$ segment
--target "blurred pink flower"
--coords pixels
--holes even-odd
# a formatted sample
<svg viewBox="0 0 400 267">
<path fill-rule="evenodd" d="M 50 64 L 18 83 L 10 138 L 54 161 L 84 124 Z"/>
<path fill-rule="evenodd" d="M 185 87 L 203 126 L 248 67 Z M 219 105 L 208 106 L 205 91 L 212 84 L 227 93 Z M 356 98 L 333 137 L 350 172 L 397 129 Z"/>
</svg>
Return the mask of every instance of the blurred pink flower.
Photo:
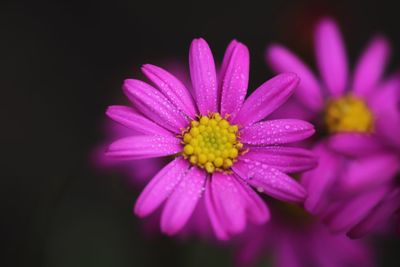
<svg viewBox="0 0 400 267">
<path fill-rule="evenodd" d="M 283 107 L 279 112 L 285 116 L 294 115 L 299 118 L 315 121 L 320 127 L 320 133 L 328 132 L 328 137 L 319 140 L 313 150 L 319 157 L 319 167 L 303 175 L 302 182 L 309 194 L 304 206 L 308 211 L 320 215 L 334 232 L 345 232 L 354 237 L 359 237 L 372 229 L 375 224 L 381 223 L 399 207 L 399 191 L 395 185 L 395 176 L 400 168 L 400 118 L 399 103 L 400 77 L 396 75 L 383 80 L 383 75 L 390 53 L 389 42 L 381 36 L 374 37 L 357 62 L 352 79 L 349 77 L 348 62 L 343 41 L 339 29 L 333 20 L 325 18 L 318 23 L 315 34 L 316 57 L 321 80 L 317 79 L 308 66 L 287 49 L 279 45 L 271 45 L 266 52 L 266 60 L 276 72 L 293 71 L 302 79 L 291 103 Z"/>
<path fill-rule="evenodd" d="M 166 202 L 161 215 L 161 228 L 164 233 L 171 235 L 180 231 L 188 221 L 200 199 L 204 200 L 209 219 L 218 238 L 225 239 L 244 230 L 247 220 L 258 224 L 266 222 L 269 218 L 269 212 L 265 204 L 250 187 L 250 185 L 267 194 L 284 201 L 302 202 L 307 194 L 301 185 L 285 173 L 305 171 L 317 165 L 315 159 L 309 151 L 299 148 L 280 146 L 292 142 L 303 140 L 314 133 L 313 126 L 305 121 L 291 119 L 260 122 L 288 99 L 298 82 L 297 76 L 293 74 L 281 74 L 263 84 L 246 100 L 249 66 L 249 54 L 246 46 L 236 41 L 232 41 L 227 50 L 217 79 L 213 57 L 207 43 L 202 39 L 195 39 L 191 44 L 189 60 L 192 87 L 190 91 L 176 78 L 164 69 L 151 65 L 144 65 L 141 70 L 153 82 L 157 89 L 139 80 L 127 79 L 124 84 L 124 92 L 133 103 L 136 109 L 123 106 L 110 106 L 106 114 L 118 123 L 142 133 L 118 140 L 110 145 L 107 155 L 120 159 L 133 160 L 170 156 L 177 156 L 174 160 L 161 170 L 144 189 L 135 205 L 135 212 L 138 216 L 143 217 L 153 213 L 162 203 Z"/>
<path fill-rule="evenodd" d="M 236 242 L 236 262 L 238 266 L 252 266 L 262 259 L 268 259 L 272 260 L 272 266 L 277 267 L 330 267 L 335 266 L 346 267 L 359 266 L 368 267 L 375 266 L 373 252 L 365 240 L 352 240 L 344 236 L 333 235 L 323 226 L 318 222 L 309 217 L 305 217 L 300 219 L 284 212 L 285 216 L 291 217 L 283 217 L 282 211 L 278 211 L 272 210 L 273 216 L 271 222 L 265 225 L 249 227 L 239 238 Z"/>
</svg>

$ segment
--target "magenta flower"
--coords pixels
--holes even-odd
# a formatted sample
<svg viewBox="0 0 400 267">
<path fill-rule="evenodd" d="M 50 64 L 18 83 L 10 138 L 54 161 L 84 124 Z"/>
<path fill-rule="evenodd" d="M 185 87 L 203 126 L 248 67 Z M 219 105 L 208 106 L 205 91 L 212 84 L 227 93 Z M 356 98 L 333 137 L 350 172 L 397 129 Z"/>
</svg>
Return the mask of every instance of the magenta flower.
<svg viewBox="0 0 400 267">
<path fill-rule="evenodd" d="M 307 150 L 280 145 L 305 139 L 314 133 L 313 126 L 307 122 L 292 119 L 268 121 L 261 121 L 287 100 L 299 81 L 296 75 L 289 73 L 279 75 L 260 86 L 248 99 L 244 100 L 246 94 L 249 72 L 249 54 L 245 45 L 233 40 L 227 49 L 218 77 L 216 73 L 213 57 L 207 43 L 202 39 L 196 39 L 191 43 L 189 59 L 192 87 L 190 91 L 176 78 L 164 69 L 151 65 L 144 65 L 141 70 L 157 88 L 138 80 L 129 79 L 125 81 L 123 88 L 125 93 L 134 105 L 135 109 L 123 106 L 110 106 L 106 113 L 114 120 L 143 134 L 120 139 L 109 146 L 107 154 L 116 158 L 133 160 L 167 156 L 176 157 L 157 174 L 146 187 L 137 200 L 134 210 L 138 216 L 143 217 L 149 215 L 165 202 L 161 217 L 161 228 L 163 232 L 171 235 L 176 233 L 183 228 L 193 212 L 199 200 L 203 199 L 213 228 L 218 238 L 225 239 L 244 230 L 247 220 L 256 223 L 265 223 L 269 217 L 268 209 L 258 195 L 250 189 L 250 185 L 272 196 L 285 201 L 301 202 L 306 198 L 304 187 L 284 173 L 304 171 L 315 166 L 315 158 Z"/>
<path fill-rule="evenodd" d="M 354 232 L 356 226 L 362 224 L 365 230 L 359 232 L 365 233 L 366 228 L 371 229 L 373 222 L 382 221 L 383 216 L 388 216 L 396 207 L 382 207 L 383 203 L 390 203 L 385 198 L 390 197 L 395 199 L 398 194 L 394 184 L 394 178 L 400 167 L 400 122 L 399 101 L 400 77 L 394 76 L 383 80 L 384 70 L 390 54 L 388 41 L 380 36 L 373 38 L 361 56 L 357 63 L 352 77 L 349 78 L 348 63 L 342 38 L 336 24 L 330 19 L 323 19 L 317 26 L 315 33 L 315 41 L 317 64 L 322 79 L 317 79 L 308 66 L 287 49 L 279 45 L 274 45 L 268 48 L 266 54 L 267 60 L 275 71 L 292 71 L 298 74 L 301 80 L 290 107 L 286 107 L 283 111 L 287 115 L 303 109 L 296 117 L 315 121 L 329 135 L 315 146 L 314 150 L 319 157 L 319 167 L 302 176 L 302 181 L 309 193 L 305 206 L 310 212 L 318 214 L 324 213 L 323 218 L 335 232 Z"/>
<path fill-rule="evenodd" d="M 256 263 L 263 259 L 271 258 L 272 266 L 277 267 L 308 267 L 312 266 L 325 267 L 337 266 L 344 267 L 361 266 L 370 267 L 375 266 L 374 261 L 373 251 L 365 240 L 352 240 L 344 236 L 332 235 L 326 228 L 318 222 L 314 221 L 310 218 L 299 220 L 290 215 L 290 221 L 281 214 L 277 214 L 273 212 L 273 217 L 270 223 L 266 225 L 249 227 L 241 237 L 237 243 L 236 262 L 238 266 L 259 266 Z"/>
</svg>

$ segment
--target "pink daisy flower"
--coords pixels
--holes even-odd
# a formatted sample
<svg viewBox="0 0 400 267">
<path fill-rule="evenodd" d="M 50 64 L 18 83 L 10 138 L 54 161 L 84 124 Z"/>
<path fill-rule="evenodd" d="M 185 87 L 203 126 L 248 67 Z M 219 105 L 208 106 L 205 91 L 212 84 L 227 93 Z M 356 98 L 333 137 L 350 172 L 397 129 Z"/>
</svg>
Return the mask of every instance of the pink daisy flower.
<svg viewBox="0 0 400 267">
<path fill-rule="evenodd" d="M 143 134 L 117 140 L 109 146 L 108 155 L 121 159 L 134 160 L 167 156 L 176 158 L 155 175 L 139 197 L 135 205 L 134 212 L 141 217 L 149 215 L 165 202 L 161 216 L 161 231 L 170 235 L 177 233 L 183 228 L 201 199 L 204 201 L 210 221 L 218 238 L 225 239 L 244 230 L 247 221 L 260 224 L 269 220 L 269 211 L 264 203 L 251 187 L 284 201 L 302 202 L 307 194 L 302 185 L 284 173 L 304 171 L 315 166 L 315 159 L 311 153 L 304 149 L 282 146 L 288 143 L 305 139 L 315 132 L 312 125 L 304 121 L 292 119 L 268 121 L 261 121 L 287 100 L 300 80 L 294 74 L 288 73 L 279 75 L 261 85 L 250 97 L 245 100 L 249 73 L 249 53 L 246 46 L 236 41 L 232 41 L 225 54 L 221 68 L 217 76 L 214 60 L 208 45 L 203 39 L 196 39 L 191 43 L 189 59 L 192 87 L 189 91 L 180 81 L 164 69 L 151 65 L 143 65 L 142 70 L 156 88 L 142 81 L 131 79 L 126 80 L 123 87 L 125 93 L 134 105 L 135 109 L 123 106 L 112 106 L 108 108 L 107 115 L 118 122 Z"/>
<path fill-rule="evenodd" d="M 387 198 L 396 199 L 398 189 L 394 185 L 395 175 L 400 169 L 400 123 L 399 101 L 400 77 L 394 76 L 383 80 L 384 70 L 390 55 L 389 43 L 381 36 L 374 37 L 357 62 L 352 78 L 349 74 L 344 44 L 337 25 L 333 20 L 325 18 L 318 23 L 315 33 L 315 41 L 317 64 L 321 78 L 317 78 L 306 64 L 284 47 L 279 45 L 271 45 L 266 52 L 266 60 L 276 72 L 292 71 L 298 74 L 301 80 L 293 101 L 280 112 L 286 116 L 296 113 L 297 117 L 314 121 L 321 127 L 321 132 L 327 132 L 327 137 L 319 140 L 313 151 L 319 156 L 319 167 L 302 176 L 302 182 L 308 191 L 309 195 L 305 203 L 306 209 L 313 213 L 321 215 L 334 231 L 352 233 L 357 225 L 363 225 L 363 231 L 357 231 L 356 237 L 372 228 L 372 222 L 382 221 L 383 217 L 393 213 L 396 208 L 393 204 L 383 207 L 383 203 L 391 203 Z"/>
</svg>

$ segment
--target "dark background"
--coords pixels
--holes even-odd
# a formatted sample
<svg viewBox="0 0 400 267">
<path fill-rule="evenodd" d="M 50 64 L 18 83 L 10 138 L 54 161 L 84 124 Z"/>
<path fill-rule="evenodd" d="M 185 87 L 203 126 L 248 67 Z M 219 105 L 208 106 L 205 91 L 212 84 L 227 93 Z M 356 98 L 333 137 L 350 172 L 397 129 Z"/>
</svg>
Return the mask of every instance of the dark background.
<svg viewBox="0 0 400 267">
<path fill-rule="evenodd" d="M 181 3 L 146 1 L 56 1 L 40 2 L 1 1 L 0 7 L 1 151 L 2 156 L 0 205 L 1 209 L 0 238 L 3 244 L 0 266 L 160 266 L 227 266 L 231 264 L 228 250 L 208 246 L 202 242 L 190 241 L 186 243 L 163 237 L 149 240 L 141 233 L 139 220 L 131 214 L 131 208 L 138 193 L 127 187 L 118 176 L 94 171 L 89 162 L 90 150 L 104 138 L 101 125 L 107 105 L 118 103 L 122 97 L 121 84 L 124 78 L 137 77 L 140 65 L 144 63 L 157 63 L 172 57 L 186 61 L 191 38 L 202 36 L 208 41 L 217 60 L 221 60 L 226 46 L 233 37 L 248 45 L 251 52 L 251 89 L 271 76 L 263 60 L 264 45 L 274 41 L 285 43 L 312 63 L 312 25 L 319 16 L 326 14 L 334 15 L 341 24 L 352 61 L 372 34 L 382 31 L 393 41 L 394 51 L 391 70 L 398 66 L 400 49 L 399 8 L 389 1 L 334 1 L 330 2 L 312 1 L 262 1 L 252 2 L 247 0 L 238 2 L 220 2 L 188 1 Z M 399 240 L 380 240 L 378 248 L 381 266 L 398 266 Z"/>
</svg>

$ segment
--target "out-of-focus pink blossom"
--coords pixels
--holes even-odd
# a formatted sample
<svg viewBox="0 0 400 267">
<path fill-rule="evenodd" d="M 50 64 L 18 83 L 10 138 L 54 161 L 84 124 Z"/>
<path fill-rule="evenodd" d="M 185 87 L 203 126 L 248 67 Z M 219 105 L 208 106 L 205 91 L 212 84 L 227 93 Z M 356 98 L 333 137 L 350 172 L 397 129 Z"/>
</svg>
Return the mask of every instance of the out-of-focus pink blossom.
<svg viewBox="0 0 400 267">
<path fill-rule="evenodd" d="M 328 131 L 328 135 L 316 140 L 313 150 L 319 157 L 319 167 L 302 176 L 302 182 L 309 194 L 305 204 L 306 209 L 312 213 L 320 215 L 334 232 L 348 233 L 351 237 L 359 237 L 373 229 L 374 225 L 380 224 L 389 218 L 399 206 L 399 189 L 396 185 L 395 176 L 400 168 L 400 115 L 399 106 L 400 78 L 398 74 L 387 77 L 383 76 L 390 54 L 390 44 L 382 35 L 375 36 L 366 47 L 356 64 L 353 75 L 350 75 L 344 42 L 336 24 L 332 19 L 324 18 L 317 25 L 315 32 L 315 50 L 320 79 L 316 76 L 306 64 L 286 48 L 276 44 L 269 47 L 266 52 L 266 60 L 276 72 L 292 71 L 298 74 L 301 81 L 294 98 L 288 106 L 283 106 L 279 112 L 286 117 L 291 115 L 313 121 L 318 125 L 320 134 Z"/>
</svg>

